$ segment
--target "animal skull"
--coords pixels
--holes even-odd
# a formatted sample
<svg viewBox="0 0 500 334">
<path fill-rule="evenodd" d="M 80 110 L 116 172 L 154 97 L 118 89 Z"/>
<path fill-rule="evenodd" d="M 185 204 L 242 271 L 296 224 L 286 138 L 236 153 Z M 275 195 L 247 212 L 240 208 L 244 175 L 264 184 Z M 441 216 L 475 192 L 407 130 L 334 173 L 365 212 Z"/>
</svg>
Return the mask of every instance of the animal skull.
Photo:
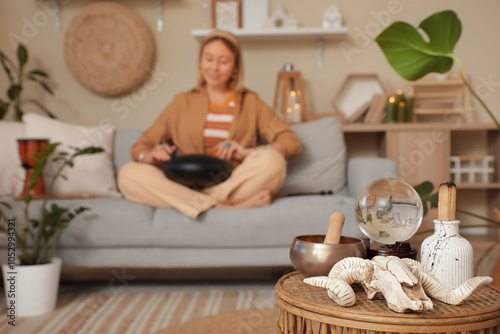
<svg viewBox="0 0 500 334">
<path fill-rule="evenodd" d="M 355 294 L 350 285 L 354 283 L 360 283 L 367 294 L 368 299 L 373 299 L 382 295 L 386 300 L 390 309 L 399 313 L 407 312 L 411 310 L 416 311 L 429 310 L 433 308 L 432 302 L 426 294 L 445 303 L 456 305 L 462 303 L 473 294 L 474 290 L 493 281 L 490 277 L 477 277 L 470 279 L 454 290 L 450 290 L 439 283 L 431 272 L 419 262 L 411 259 L 403 259 L 393 256 L 377 256 L 370 260 L 365 260 L 360 258 L 352 257 L 341 260 L 332 268 L 328 276 L 311 277 L 303 280 L 308 284 L 328 289 L 328 296 L 342 306 L 353 306 L 356 300 Z"/>
</svg>

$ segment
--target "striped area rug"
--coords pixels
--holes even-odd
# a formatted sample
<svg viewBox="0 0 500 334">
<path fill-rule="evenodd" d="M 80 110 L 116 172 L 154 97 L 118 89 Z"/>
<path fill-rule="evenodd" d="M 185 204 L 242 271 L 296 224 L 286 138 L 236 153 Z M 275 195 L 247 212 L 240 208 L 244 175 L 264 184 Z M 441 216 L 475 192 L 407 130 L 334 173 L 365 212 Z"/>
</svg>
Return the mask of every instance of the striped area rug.
<svg viewBox="0 0 500 334">
<path fill-rule="evenodd" d="M 0 333 L 47 334 L 143 334 L 154 333 L 170 326 L 175 326 L 192 320 L 236 310 L 257 309 L 266 309 L 276 307 L 274 290 L 211 290 L 189 291 L 147 292 L 135 292 L 131 291 L 115 293 L 110 292 L 82 293 L 63 293 L 59 295 L 57 309 L 49 314 L 37 317 L 17 318 L 15 327 L 8 325 L 6 316 L 5 298 L 0 299 Z"/>
</svg>

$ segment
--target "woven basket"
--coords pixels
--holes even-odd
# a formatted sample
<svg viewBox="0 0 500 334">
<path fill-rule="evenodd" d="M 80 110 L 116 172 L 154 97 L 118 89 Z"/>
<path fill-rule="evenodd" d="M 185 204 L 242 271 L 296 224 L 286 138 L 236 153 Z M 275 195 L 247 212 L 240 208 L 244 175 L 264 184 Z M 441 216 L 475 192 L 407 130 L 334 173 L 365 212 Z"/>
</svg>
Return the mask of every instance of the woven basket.
<svg viewBox="0 0 500 334">
<path fill-rule="evenodd" d="M 89 5 L 82 10 L 72 21 L 66 33 L 64 44 L 65 61 L 71 72 L 81 84 L 97 94 L 113 97 L 128 93 L 140 86 L 148 75 L 154 62 L 155 48 L 154 40 L 150 29 L 138 15 L 130 9 L 122 5 L 111 2 L 102 2 Z"/>
</svg>

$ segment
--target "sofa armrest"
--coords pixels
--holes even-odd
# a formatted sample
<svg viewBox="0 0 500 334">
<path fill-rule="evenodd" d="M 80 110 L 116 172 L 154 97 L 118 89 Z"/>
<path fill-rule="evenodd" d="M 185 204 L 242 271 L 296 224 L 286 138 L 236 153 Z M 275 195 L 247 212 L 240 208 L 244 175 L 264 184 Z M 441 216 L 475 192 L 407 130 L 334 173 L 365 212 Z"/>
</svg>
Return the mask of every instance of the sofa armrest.
<svg viewBox="0 0 500 334">
<path fill-rule="evenodd" d="M 349 196 L 356 197 L 363 188 L 376 179 L 385 178 L 398 178 L 398 169 L 395 161 L 385 158 L 352 158 L 348 160 L 347 167 L 347 189 Z"/>
</svg>

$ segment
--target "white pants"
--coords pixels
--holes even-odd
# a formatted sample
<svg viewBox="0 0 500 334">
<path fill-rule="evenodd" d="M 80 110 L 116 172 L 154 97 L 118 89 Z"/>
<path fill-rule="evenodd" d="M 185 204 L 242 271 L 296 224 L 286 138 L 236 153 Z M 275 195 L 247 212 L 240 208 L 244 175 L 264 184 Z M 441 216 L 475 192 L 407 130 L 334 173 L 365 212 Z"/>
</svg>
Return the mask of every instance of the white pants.
<svg viewBox="0 0 500 334">
<path fill-rule="evenodd" d="M 130 201 L 149 205 L 155 207 L 172 207 L 194 219 L 201 213 L 209 209 L 218 203 L 223 202 L 236 203 L 249 197 L 265 189 L 270 190 L 272 195 L 278 192 L 284 182 L 286 175 L 286 162 L 283 156 L 277 151 L 267 146 L 257 150 L 248 155 L 233 171 L 230 177 L 224 182 L 201 191 L 194 190 L 168 179 L 160 169 L 150 164 L 133 162 L 125 165 L 118 172 L 118 186 L 123 195 Z"/>
</svg>

